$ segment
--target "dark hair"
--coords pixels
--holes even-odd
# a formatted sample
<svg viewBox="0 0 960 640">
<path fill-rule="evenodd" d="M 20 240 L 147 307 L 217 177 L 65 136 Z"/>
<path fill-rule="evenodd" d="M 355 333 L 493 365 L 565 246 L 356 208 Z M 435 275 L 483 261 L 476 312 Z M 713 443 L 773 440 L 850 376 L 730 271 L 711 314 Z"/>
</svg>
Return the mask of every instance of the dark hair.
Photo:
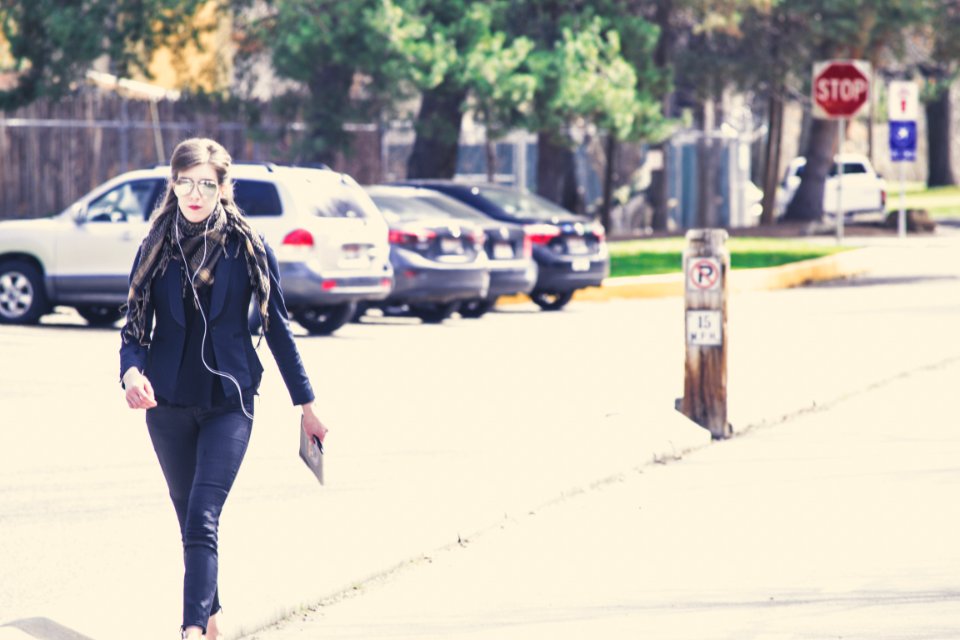
<svg viewBox="0 0 960 640">
<path fill-rule="evenodd" d="M 208 164 L 215 170 L 217 181 L 222 188 L 220 203 L 225 209 L 241 214 L 233 199 L 233 185 L 229 172 L 232 161 L 231 156 L 221 144 L 210 138 L 190 138 L 180 142 L 173 151 L 170 163 L 171 173 L 163 203 L 155 209 L 151 217 L 153 221 L 169 212 L 177 212 L 178 200 L 173 191 L 173 183 L 181 172 L 199 165 Z"/>
</svg>

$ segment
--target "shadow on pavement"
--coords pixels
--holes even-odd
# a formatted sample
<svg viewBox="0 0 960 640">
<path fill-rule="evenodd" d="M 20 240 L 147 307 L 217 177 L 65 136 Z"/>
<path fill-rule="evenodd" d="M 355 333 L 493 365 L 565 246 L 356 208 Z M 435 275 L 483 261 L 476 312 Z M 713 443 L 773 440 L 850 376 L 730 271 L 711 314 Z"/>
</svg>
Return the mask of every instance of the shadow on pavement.
<svg viewBox="0 0 960 640">
<path fill-rule="evenodd" d="M 924 282 L 951 281 L 960 280 L 960 276 L 938 275 L 911 275 L 909 276 L 879 276 L 875 277 L 865 276 L 812 283 L 806 286 L 820 288 L 861 287 L 887 285 L 909 285 Z"/>
<path fill-rule="evenodd" d="M 35 638 L 42 640 L 93 640 L 87 636 L 72 630 L 48 618 L 31 618 L 18 620 L 4 624 L 0 628 L 8 627 L 17 629 Z"/>
</svg>

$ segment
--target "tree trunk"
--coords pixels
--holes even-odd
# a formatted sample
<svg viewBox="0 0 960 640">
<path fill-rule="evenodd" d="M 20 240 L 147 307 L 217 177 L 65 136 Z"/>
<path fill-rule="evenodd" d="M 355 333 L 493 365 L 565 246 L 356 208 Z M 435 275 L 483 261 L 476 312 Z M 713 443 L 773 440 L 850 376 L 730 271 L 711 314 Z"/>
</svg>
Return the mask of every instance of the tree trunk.
<svg viewBox="0 0 960 640">
<path fill-rule="evenodd" d="M 486 160 L 486 168 L 487 180 L 491 183 L 495 182 L 495 179 L 497 168 L 496 143 L 486 138 L 484 145 Z"/>
<path fill-rule="evenodd" d="M 650 226 L 653 231 L 665 231 L 668 227 L 668 190 L 666 169 L 659 169 L 651 172 L 651 183 L 649 189 L 652 214 Z"/>
<path fill-rule="evenodd" d="M 537 172 L 537 193 L 571 211 L 579 211 L 574 153 L 569 147 L 555 142 L 552 132 L 540 131 L 538 135 Z"/>
<path fill-rule="evenodd" d="M 659 37 L 653 53 L 653 60 L 656 67 L 662 70 L 672 69 L 677 39 L 677 29 L 672 25 L 675 11 L 675 0 L 660 0 L 654 4 L 655 10 L 653 21 L 659 28 Z M 668 168 L 653 171 L 650 189 L 652 213 L 650 227 L 655 231 L 666 231 L 669 225 L 668 204 Z M 675 92 L 670 82 L 670 90 L 664 93 L 661 102 L 663 116 L 668 117 L 675 117 Z M 663 142 L 650 148 L 660 152 L 666 164 L 668 142 Z"/>
<path fill-rule="evenodd" d="M 350 121 L 355 108 L 350 99 L 350 90 L 353 80 L 354 72 L 352 68 L 339 65 L 319 65 L 308 83 L 311 97 L 305 108 L 306 134 L 299 146 L 298 160 L 307 163 L 323 163 L 334 167 L 338 152 L 349 152 L 350 137 L 343 127 L 343 123 Z"/>
<path fill-rule="evenodd" d="M 718 164 L 717 152 L 719 146 L 718 141 L 713 138 L 713 134 L 715 119 L 715 101 L 711 98 L 706 98 L 702 105 L 701 128 L 703 132 L 697 143 L 697 201 L 696 226 L 700 228 L 710 228 L 720 226 L 717 214 L 717 198 L 718 186 L 717 182 Z"/>
<path fill-rule="evenodd" d="M 835 121 L 813 118 L 810 126 L 809 141 L 805 154 L 806 162 L 799 186 L 787 208 L 783 220 L 805 222 L 823 220 L 823 204 L 825 181 L 833 161 L 837 126 Z"/>
<path fill-rule="evenodd" d="M 413 149 L 408 162 L 407 177 L 412 179 L 423 178 L 453 178 L 456 172 L 458 147 L 461 123 L 463 115 L 461 109 L 466 97 L 466 91 L 447 81 L 423 93 L 421 107 L 415 125 L 416 137 Z"/>
<path fill-rule="evenodd" d="M 616 138 L 610 133 L 608 133 L 605 148 L 606 154 L 604 173 L 602 204 L 600 212 L 600 219 L 601 223 L 608 232 L 611 230 L 611 217 L 612 199 L 615 177 L 615 170 L 616 156 L 618 145 Z"/>
<path fill-rule="evenodd" d="M 953 174 L 950 151 L 951 139 L 951 115 L 950 92 L 948 87 L 940 92 L 936 99 L 925 104 L 925 109 L 927 125 L 928 159 L 928 172 L 927 187 L 955 185 L 956 181 Z"/>
<path fill-rule="evenodd" d="M 769 102 L 769 124 L 767 141 L 764 152 L 764 169 L 762 189 L 763 189 L 761 224 L 766 225 L 772 224 L 774 220 L 776 201 L 776 194 L 779 182 L 781 149 L 784 107 L 779 84 L 772 87 Z"/>
</svg>

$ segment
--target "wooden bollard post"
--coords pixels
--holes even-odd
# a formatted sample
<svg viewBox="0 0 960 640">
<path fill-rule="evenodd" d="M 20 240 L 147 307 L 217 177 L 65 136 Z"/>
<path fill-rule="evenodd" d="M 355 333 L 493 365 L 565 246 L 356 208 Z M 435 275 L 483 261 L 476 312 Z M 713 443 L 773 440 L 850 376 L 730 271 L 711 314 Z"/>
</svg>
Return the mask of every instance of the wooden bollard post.
<svg viewBox="0 0 960 640">
<path fill-rule="evenodd" d="M 687 232 L 683 263 L 685 278 L 685 308 L 686 352 L 684 394 L 681 403 L 681 411 L 689 418 L 710 431 L 714 439 L 728 438 L 732 433 L 727 417 L 727 282 L 730 259 L 725 244 L 728 234 L 723 229 L 694 229 Z"/>
</svg>

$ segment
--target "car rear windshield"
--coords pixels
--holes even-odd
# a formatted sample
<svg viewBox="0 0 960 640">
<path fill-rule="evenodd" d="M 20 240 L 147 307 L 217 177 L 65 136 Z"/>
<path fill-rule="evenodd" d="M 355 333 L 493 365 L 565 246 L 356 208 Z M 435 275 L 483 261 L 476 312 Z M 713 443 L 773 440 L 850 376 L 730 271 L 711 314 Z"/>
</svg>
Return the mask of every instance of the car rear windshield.
<svg viewBox="0 0 960 640">
<path fill-rule="evenodd" d="M 388 221 L 406 222 L 439 217 L 453 218 L 482 224 L 490 221 L 487 217 L 470 207 L 443 195 L 421 194 L 407 196 L 396 194 L 382 194 L 374 193 L 371 197 Z"/>
<path fill-rule="evenodd" d="M 481 195 L 499 206 L 511 215 L 524 218 L 534 218 L 543 220 L 572 219 L 576 217 L 573 213 L 539 196 L 530 193 L 504 188 L 485 186 L 478 186 L 478 190 Z"/>
<path fill-rule="evenodd" d="M 844 175 L 859 174 L 864 174 L 868 172 L 866 168 L 861 162 L 843 162 L 842 165 L 842 170 Z M 838 166 L 836 163 L 831 166 L 829 176 L 834 176 L 838 174 Z"/>
</svg>

